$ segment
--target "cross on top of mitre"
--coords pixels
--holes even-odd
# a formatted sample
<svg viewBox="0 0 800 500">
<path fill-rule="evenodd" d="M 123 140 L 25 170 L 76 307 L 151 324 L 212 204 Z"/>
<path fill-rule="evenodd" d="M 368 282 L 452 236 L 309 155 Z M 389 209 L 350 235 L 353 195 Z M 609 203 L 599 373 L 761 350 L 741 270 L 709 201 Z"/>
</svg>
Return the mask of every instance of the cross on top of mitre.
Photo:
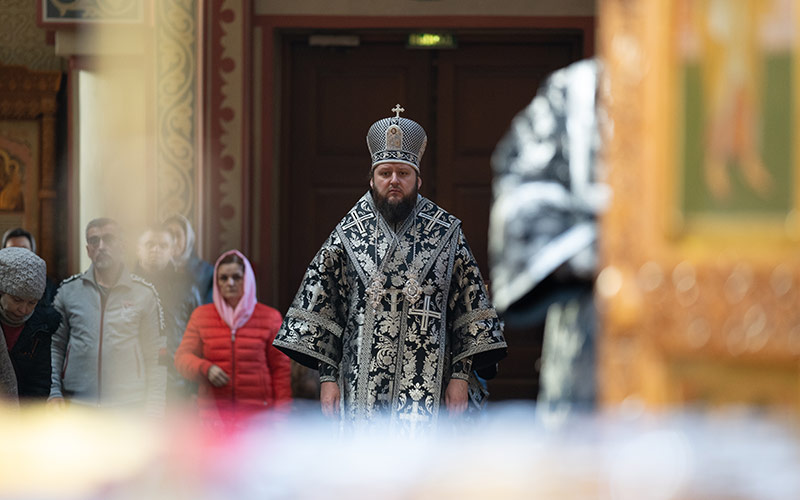
<svg viewBox="0 0 800 500">
<path fill-rule="evenodd" d="M 400 113 L 405 111 L 405 109 L 401 107 L 402 106 L 398 103 L 395 107 L 391 109 L 391 111 L 396 113 L 396 117 L 394 118 L 398 118 L 400 117 Z"/>
</svg>

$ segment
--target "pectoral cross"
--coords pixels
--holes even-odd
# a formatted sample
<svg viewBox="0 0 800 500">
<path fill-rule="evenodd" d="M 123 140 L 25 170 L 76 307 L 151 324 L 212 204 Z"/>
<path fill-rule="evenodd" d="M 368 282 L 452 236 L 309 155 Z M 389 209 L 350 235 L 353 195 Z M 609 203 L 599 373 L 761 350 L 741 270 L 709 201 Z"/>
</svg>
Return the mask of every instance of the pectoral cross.
<svg viewBox="0 0 800 500">
<path fill-rule="evenodd" d="M 396 113 L 396 118 L 398 118 L 400 117 L 400 113 L 405 111 L 405 109 L 401 107 L 402 106 L 398 103 L 391 111 Z"/>
<path fill-rule="evenodd" d="M 391 289 L 385 292 L 390 298 L 390 312 L 394 313 L 398 312 L 397 308 L 398 304 L 402 301 L 403 295 L 403 290 Z"/>
<path fill-rule="evenodd" d="M 409 314 L 412 315 L 421 316 L 422 318 L 420 329 L 421 332 L 427 332 L 427 328 L 429 323 L 429 318 L 434 317 L 432 318 L 441 319 L 442 316 L 440 312 L 437 312 L 431 309 L 431 295 L 426 295 L 424 299 L 423 309 L 413 308 L 409 309 Z"/>
<path fill-rule="evenodd" d="M 352 221 L 342 226 L 343 231 L 350 228 L 350 227 L 357 226 L 360 233 L 364 235 L 366 231 L 363 222 L 375 216 L 371 213 L 367 213 L 360 216 L 355 212 L 351 214 L 353 219 Z"/>
<path fill-rule="evenodd" d="M 370 299 L 370 303 L 373 309 L 377 310 L 381 302 L 383 297 L 386 293 L 384 286 L 385 276 L 377 274 L 372 277 L 370 285 L 366 290 L 367 295 Z"/>
</svg>

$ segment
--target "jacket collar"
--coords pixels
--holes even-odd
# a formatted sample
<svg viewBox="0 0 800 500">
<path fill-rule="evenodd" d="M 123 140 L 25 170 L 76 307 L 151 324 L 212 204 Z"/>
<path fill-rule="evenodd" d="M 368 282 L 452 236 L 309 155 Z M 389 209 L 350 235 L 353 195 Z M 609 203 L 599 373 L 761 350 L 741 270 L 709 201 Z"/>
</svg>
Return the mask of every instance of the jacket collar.
<svg viewBox="0 0 800 500">
<path fill-rule="evenodd" d="M 115 284 L 110 288 L 113 289 L 122 286 L 130 288 L 132 287 L 133 281 L 124 263 L 123 262 L 120 276 Z M 87 281 L 99 289 L 99 285 L 96 281 L 94 271 L 94 265 L 92 264 L 81 276 L 81 280 Z"/>
</svg>

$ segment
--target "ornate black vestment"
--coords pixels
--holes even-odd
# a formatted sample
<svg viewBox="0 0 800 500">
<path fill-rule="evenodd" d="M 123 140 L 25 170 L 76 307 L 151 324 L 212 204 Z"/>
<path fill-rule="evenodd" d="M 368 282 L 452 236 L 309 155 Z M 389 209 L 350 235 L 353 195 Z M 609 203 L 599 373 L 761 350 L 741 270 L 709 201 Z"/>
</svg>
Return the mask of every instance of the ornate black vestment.
<svg viewBox="0 0 800 500">
<path fill-rule="evenodd" d="M 364 422 L 380 416 L 389 418 L 393 426 L 411 430 L 435 424 L 446 385 L 451 378 L 467 379 L 471 369 L 492 365 L 505 356 L 506 347 L 501 324 L 489 300 L 478 267 L 463 235 L 460 221 L 420 195 L 414 211 L 396 231 L 388 225 L 375 207 L 370 193 L 366 193 L 336 227 L 311 263 L 274 344 L 278 348 L 303 365 L 321 370 L 322 380 L 338 381 L 341 393 L 341 409 L 344 422 Z"/>
</svg>

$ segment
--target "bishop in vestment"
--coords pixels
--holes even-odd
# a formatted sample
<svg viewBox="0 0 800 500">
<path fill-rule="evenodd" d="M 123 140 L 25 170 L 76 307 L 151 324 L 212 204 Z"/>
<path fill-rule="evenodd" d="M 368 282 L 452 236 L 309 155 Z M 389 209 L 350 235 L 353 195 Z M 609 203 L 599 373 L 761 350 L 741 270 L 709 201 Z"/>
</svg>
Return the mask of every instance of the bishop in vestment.
<svg viewBox="0 0 800 500">
<path fill-rule="evenodd" d="M 383 417 L 400 429 L 432 428 L 437 421 L 443 403 L 452 415 L 467 409 L 467 383 L 473 370 L 493 365 L 507 354 L 502 325 L 489 299 L 477 265 L 462 232 L 459 220 L 416 192 L 420 186 L 419 163 L 428 140 L 420 124 L 400 116 L 400 105 L 392 110 L 397 115 L 374 123 L 366 135 L 372 159 L 371 190 L 363 195 L 339 223 L 313 259 L 273 344 L 299 363 L 320 371 L 322 409 L 325 414 L 340 414 L 343 423 L 357 424 Z"/>
</svg>

